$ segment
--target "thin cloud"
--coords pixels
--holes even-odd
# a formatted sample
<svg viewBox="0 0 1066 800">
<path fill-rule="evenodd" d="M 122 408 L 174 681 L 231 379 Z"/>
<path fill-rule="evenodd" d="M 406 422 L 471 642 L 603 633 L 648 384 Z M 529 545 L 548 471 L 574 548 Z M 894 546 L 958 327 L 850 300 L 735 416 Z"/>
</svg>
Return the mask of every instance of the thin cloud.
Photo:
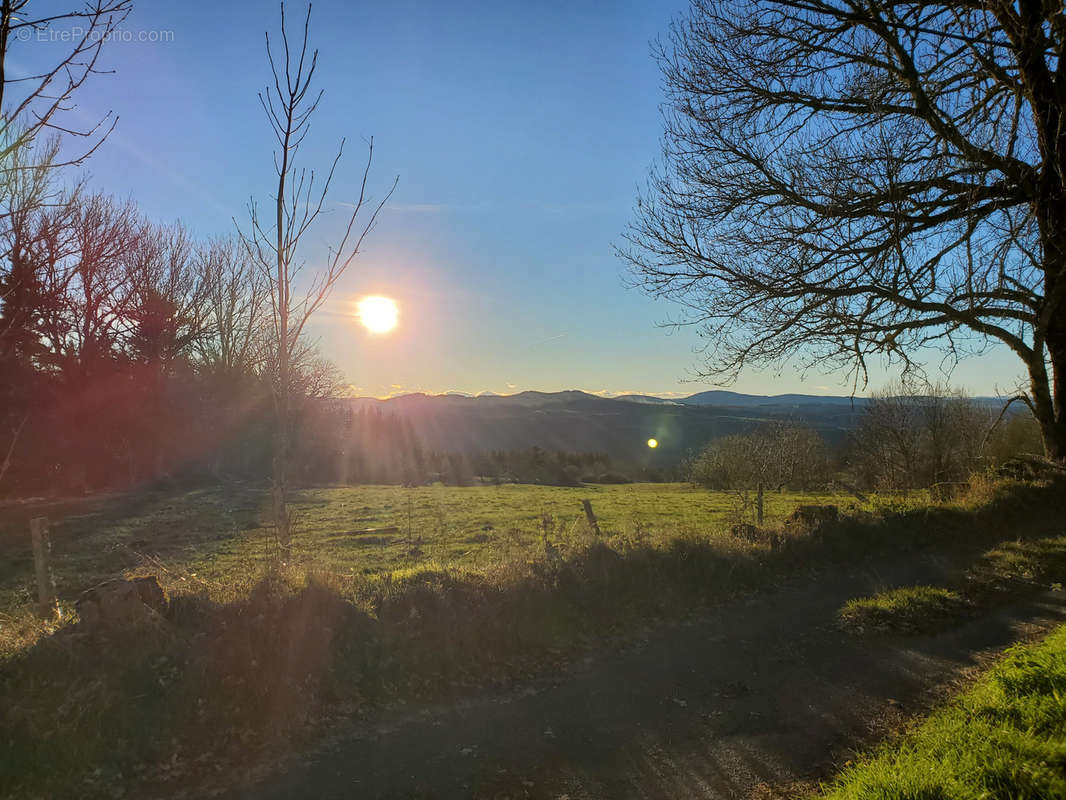
<svg viewBox="0 0 1066 800">
<path fill-rule="evenodd" d="M 450 212 L 477 211 L 482 210 L 486 207 L 480 204 L 424 203 L 399 203 L 386 205 L 385 210 L 411 214 L 436 214 Z"/>
<path fill-rule="evenodd" d="M 563 332 L 545 339 L 534 342 L 528 345 L 529 349 L 561 339 L 568 335 L 568 331 L 563 331 Z"/>
<path fill-rule="evenodd" d="M 586 393 L 606 398 L 614 398 L 622 396 L 636 395 L 666 399 L 670 399 L 689 396 L 688 393 L 673 391 L 653 391 L 631 390 L 615 390 L 601 389 L 599 390 L 584 390 Z"/>
</svg>

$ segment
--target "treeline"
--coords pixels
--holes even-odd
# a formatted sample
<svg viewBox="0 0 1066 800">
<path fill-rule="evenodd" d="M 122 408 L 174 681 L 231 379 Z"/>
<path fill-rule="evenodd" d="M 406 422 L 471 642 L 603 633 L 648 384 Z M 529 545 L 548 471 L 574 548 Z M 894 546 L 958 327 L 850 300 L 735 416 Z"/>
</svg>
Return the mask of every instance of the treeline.
<svg viewBox="0 0 1066 800">
<path fill-rule="evenodd" d="M 762 426 L 748 433 L 724 437 L 708 444 L 686 467 L 689 481 L 708 488 L 748 492 L 758 488 L 809 491 L 841 482 L 866 490 L 906 490 L 926 488 L 943 483 L 964 482 L 975 472 L 998 467 L 1025 453 L 1038 457 L 1042 450 L 1040 429 L 1033 415 L 1024 409 L 997 408 L 972 400 L 959 391 L 941 385 L 914 387 L 897 383 L 874 395 L 865 405 L 855 427 L 840 446 L 830 449 L 815 431 L 799 423 L 780 421 Z"/>
<path fill-rule="evenodd" d="M 134 205 L 77 187 L 60 191 L 52 187 L 48 159 L 5 174 L 0 257 L 0 493 L 78 492 L 128 487 L 165 479 L 259 478 L 268 475 L 274 394 L 271 364 L 275 357 L 265 283 L 239 239 L 195 240 L 181 224 L 160 225 L 147 220 Z M 290 381 L 299 398 L 332 396 L 341 383 L 338 371 L 303 343 Z"/>
<path fill-rule="evenodd" d="M 588 482 L 620 483 L 632 480 L 604 453 L 576 453 L 532 448 L 468 453 L 426 451 L 408 418 L 384 413 L 378 408 L 354 409 L 349 401 L 337 400 L 306 405 L 299 420 L 294 453 L 294 477 L 304 484 L 365 484 L 424 485 L 439 482 L 450 485 L 521 483 L 573 486 Z"/>
<path fill-rule="evenodd" d="M 924 488 L 940 483 L 963 482 L 974 472 L 997 467 L 1022 454 L 1042 455 L 1043 449 L 1039 425 L 1033 415 L 1022 406 L 1014 411 L 976 402 L 960 391 L 939 385 L 910 390 L 905 385 L 895 384 L 876 394 L 866 407 L 848 443 L 844 466 L 858 485 L 870 489 L 902 490 Z"/>
<path fill-rule="evenodd" d="M 470 466 L 475 474 L 492 483 L 527 483 L 551 485 L 576 486 L 585 483 L 625 483 L 632 479 L 604 453 L 576 453 L 532 447 L 518 450 L 498 450 L 474 454 L 469 459 Z"/>
</svg>

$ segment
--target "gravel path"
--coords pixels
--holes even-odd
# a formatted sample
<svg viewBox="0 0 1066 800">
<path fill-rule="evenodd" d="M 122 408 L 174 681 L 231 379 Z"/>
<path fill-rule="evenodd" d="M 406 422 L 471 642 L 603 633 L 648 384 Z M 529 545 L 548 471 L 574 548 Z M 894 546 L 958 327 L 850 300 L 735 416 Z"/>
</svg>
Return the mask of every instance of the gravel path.
<svg viewBox="0 0 1066 800">
<path fill-rule="evenodd" d="M 901 584 L 943 582 L 968 560 L 961 554 L 955 557 L 909 556 L 891 564 L 814 572 L 715 610 L 695 621 L 660 628 L 626 649 L 592 658 L 564 673 L 502 693 L 488 693 L 414 714 L 391 713 L 372 724 L 355 723 L 311 754 L 246 781 L 233 798 L 584 798 L 743 798 L 775 785 L 824 776 L 847 748 L 868 741 L 920 708 L 934 690 L 949 684 L 983 655 L 1066 619 L 1066 598 L 1060 593 L 1001 608 L 936 635 L 856 638 L 835 629 L 834 613 L 849 598 Z"/>
</svg>

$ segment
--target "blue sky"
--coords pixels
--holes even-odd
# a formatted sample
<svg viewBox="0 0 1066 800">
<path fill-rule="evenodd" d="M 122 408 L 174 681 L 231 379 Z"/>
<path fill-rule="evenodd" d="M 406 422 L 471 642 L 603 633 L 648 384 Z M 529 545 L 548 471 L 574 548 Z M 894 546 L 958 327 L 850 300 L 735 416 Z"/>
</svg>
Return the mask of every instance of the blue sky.
<svg viewBox="0 0 1066 800">
<path fill-rule="evenodd" d="M 710 384 L 685 382 L 699 362 L 694 331 L 662 328 L 675 309 L 624 286 L 623 267 L 610 250 L 629 220 L 636 192 L 659 150 L 661 81 L 649 45 L 685 7 L 683 2 L 415 2 L 365 3 L 322 0 L 313 4 L 312 43 L 320 49 L 318 86 L 326 91 L 303 155 L 308 166 L 327 167 L 342 136 L 349 140 L 332 196 L 335 212 L 310 234 L 304 254 L 312 269 L 342 222 L 342 203 L 352 200 L 365 157 L 364 137 L 376 139 L 371 187 L 379 196 L 399 174 L 399 187 L 363 251 L 312 328 L 323 349 L 361 393 L 381 396 L 404 391 L 510 392 L 526 389 L 689 394 Z M 269 79 L 262 34 L 277 31 L 278 5 L 264 0 L 225 2 L 140 0 L 124 26 L 135 41 L 111 42 L 103 59 L 114 74 L 97 77 L 79 97 L 79 112 L 92 119 L 111 108 L 121 116 L 117 130 L 88 165 L 92 186 L 136 201 L 151 218 L 182 220 L 199 236 L 223 234 L 245 220 L 248 197 L 270 202 L 272 138 L 255 95 Z M 732 388 L 753 393 L 847 393 L 840 376 L 811 373 L 803 379 L 785 364 L 779 372 L 746 372 Z M 953 380 L 976 394 L 1010 390 L 1020 370 L 1010 355 L 998 352 L 959 366 Z M 387 294 L 400 304 L 401 324 L 393 334 L 372 337 L 351 319 L 353 301 L 367 294 Z M 289 17 L 301 20 L 305 5 L 288 3 Z M 142 31 L 164 41 L 138 43 Z"/>
</svg>

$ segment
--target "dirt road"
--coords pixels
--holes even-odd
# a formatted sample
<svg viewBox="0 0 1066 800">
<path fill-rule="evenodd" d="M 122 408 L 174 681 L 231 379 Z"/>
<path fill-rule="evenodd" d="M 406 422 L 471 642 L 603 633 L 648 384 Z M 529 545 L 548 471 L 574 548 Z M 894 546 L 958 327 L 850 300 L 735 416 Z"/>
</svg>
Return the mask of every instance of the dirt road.
<svg viewBox="0 0 1066 800">
<path fill-rule="evenodd" d="M 910 556 L 888 565 L 832 570 L 799 576 L 777 588 L 722 607 L 693 622 L 661 628 L 625 650 L 590 659 L 569 672 L 504 693 L 487 694 L 415 714 L 391 713 L 374 724 L 358 723 L 311 754 L 245 782 L 234 798 L 570 798 L 742 798 L 761 786 L 820 776 L 853 745 L 869 741 L 887 726 L 920 709 L 932 689 L 948 684 L 983 655 L 1066 618 L 1066 598 L 1060 593 L 1001 608 L 937 635 L 856 638 L 835 629 L 834 612 L 849 598 L 903 583 L 940 582 L 955 574 L 962 557 Z"/>
</svg>

